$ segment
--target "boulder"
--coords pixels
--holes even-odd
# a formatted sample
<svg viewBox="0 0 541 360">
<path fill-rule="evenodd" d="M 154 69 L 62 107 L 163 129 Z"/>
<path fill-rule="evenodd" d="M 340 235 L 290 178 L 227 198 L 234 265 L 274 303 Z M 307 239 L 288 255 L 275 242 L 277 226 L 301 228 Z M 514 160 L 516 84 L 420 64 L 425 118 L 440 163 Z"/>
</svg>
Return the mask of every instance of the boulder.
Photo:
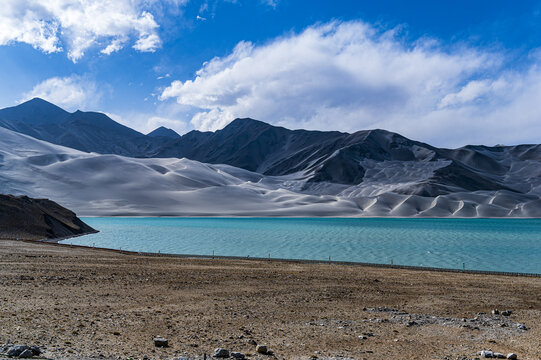
<svg viewBox="0 0 541 360">
<path fill-rule="evenodd" d="M 157 337 L 153 339 L 155 347 L 164 347 L 164 348 L 169 346 L 168 344 L 168 340 L 164 338 L 158 337 Z"/>
<path fill-rule="evenodd" d="M 492 351 L 488 350 L 484 350 L 479 353 L 482 358 L 492 358 L 494 357 L 494 353 Z"/>
<path fill-rule="evenodd" d="M 30 350 L 31 350 L 34 356 L 39 356 L 42 352 L 42 350 L 37 346 L 30 346 Z"/>
<path fill-rule="evenodd" d="M 227 349 L 221 348 L 217 348 L 214 353 L 213 356 L 213 357 L 220 358 L 229 358 L 229 352 Z"/>
<path fill-rule="evenodd" d="M 25 345 L 14 345 L 16 346 L 11 346 L 8 350 L 6 355 L 12 357 L 17 357 L 26 350 L 29 350 L 30 348 L 29 346 Z"/>
<path fill-rule="evenodd" d="M 267 354 L 268 350 L 267 346 L 265 345 L 257 345 L 256 348 L 256 352 L 262 354 Z"/>
<path fill-rule="evenodd" d="M 23 351 L 18 357 L 21 358 L 32 358 L 34 356 L 33 352 L 29 349 L 27 349 Z"/>
</svg>

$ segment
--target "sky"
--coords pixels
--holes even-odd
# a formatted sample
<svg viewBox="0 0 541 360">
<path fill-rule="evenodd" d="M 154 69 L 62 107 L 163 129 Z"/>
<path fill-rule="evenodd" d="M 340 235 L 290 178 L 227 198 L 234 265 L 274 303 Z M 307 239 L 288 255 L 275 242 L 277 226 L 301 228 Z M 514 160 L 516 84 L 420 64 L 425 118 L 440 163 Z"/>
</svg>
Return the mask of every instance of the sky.
<svg viewBox="0 0 541 360">
<path fill-rule="evenodd" d="M 3 0 L 0 9 L 0 107 L 13 106 L 34 97 L 41 97 L 71 111 L 80 110 L 105 112 L 115 120 L 144 133 L 162 125 L 183 134 L 191 130 L 212 131 L 222 128 L 237 117 L 250 117 L 283 127 L 352 132 L 380 127 L 437 146 L 456 147 L 468 144 L 496 144 L 541 143 L 541 1 L 459 0 L 450 1 L 416 0 L 382 0 L 378 1 L 344 0 Z"/>
</svg>

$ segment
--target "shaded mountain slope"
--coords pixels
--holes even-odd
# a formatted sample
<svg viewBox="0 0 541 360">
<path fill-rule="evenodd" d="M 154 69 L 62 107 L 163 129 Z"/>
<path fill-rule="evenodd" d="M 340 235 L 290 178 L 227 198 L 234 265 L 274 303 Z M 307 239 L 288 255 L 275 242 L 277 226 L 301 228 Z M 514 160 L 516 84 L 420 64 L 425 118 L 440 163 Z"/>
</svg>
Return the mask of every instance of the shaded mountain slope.
<svg viewBox="0 0 541 360">
<path fill-rule="evenodd" d="M 109 153 L 131 156 L 145 156 L 156 151 L 155 149 L 161 145 L 164 140 L 148 137 L 130 128 L 116 122 L 103 113 L 77 111 L 71 114 L 39 98 L 35 98 L 19 105 L 0 110 L 0 126 L 55 144 L 66 146 L 86 152 Z"/>
<path fill-rule="evenodd" d="M 34 199 L 24 196 L 20 196 L 4 195 L 0 194 L 0 239 L 33 239 L 58 238 L 97 232 L 95 230 L 84 223 L 71 211 L 63 207 L 52 201 L 45 199 Z"/>
</svg>

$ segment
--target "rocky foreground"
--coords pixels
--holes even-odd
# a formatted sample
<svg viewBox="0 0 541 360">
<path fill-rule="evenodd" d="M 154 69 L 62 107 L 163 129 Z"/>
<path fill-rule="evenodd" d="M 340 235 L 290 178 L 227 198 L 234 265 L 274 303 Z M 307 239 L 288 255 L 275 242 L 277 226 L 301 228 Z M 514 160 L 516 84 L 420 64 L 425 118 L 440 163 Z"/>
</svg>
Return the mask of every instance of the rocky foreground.
<svg viewBox="0 0 541 360">
<path fill-rule="evenodd" d="M 541 278 L 514 277 L 372 268 L 368 267 L 239 260 L 187 259 L 125 255 L 114 252 L 50 244 L 0 241 L 0 344 L 36 346 L 40 349 L 39 357 L 55 359 L 211 359 L 212 355 L 243 356 L 249 359 L 468 359 L 515 354 L 518 359 L 539 360 L 541 332 Z"/>
<path fill-rule="evenodd" d="M 62 238 L 97 232 L 96 230 L 87 225 L 83 222 L 71 211 L 48 199 L 33 199 L 26 196 L 22 196 L 4 195 L 0 194 L 0 239 L 38 240 L 43 239 Z"/>
</svg>

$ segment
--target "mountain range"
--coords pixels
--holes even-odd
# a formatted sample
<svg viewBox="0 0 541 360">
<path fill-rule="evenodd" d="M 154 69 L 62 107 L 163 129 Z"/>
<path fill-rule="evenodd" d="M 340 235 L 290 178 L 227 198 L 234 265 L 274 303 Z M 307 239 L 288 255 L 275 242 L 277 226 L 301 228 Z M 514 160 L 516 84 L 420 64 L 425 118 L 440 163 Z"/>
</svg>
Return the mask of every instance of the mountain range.
<svg viewBox="0 0 541 360">
<path fill-rule="evenodd" d="M 248 118 L 235 120 L 217 132 L 192 131 L 181 136 L 171 129 L 159 128 L 145 135 L 116 122 L 103 113 L 78 111 L 71 113 L 41 99 L 33 99 L 20 105 L 0 110 L 0 178 L 0 192 L 50 197 L 86 215 L 272 215 L 295 216 L 384 216 L 541 217 L 541 145 L 493 146 L 467 146 L 456 149 L 439 148 L 383 130 L 364 130 L 353 133 L 291 130 Z"/>
</svg>

